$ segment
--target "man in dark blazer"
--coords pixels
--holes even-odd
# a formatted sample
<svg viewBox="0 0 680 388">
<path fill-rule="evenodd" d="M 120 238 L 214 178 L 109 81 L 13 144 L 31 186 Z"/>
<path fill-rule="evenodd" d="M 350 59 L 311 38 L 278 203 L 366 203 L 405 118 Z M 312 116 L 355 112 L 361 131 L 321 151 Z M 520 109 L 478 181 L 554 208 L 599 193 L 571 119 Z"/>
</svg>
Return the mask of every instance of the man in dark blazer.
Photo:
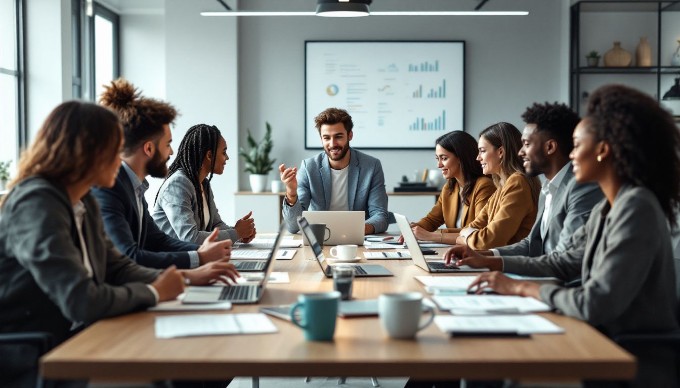
<svg viewBox="0 0 680 388">
<path fill-rule="evenodd" d="M 142 265 L 154 268 L 166 268 L 173 264 L 179 268 L 195 268 L 208 262 L 230 258 L 231 240 L 218 241 L 216 232 L 207 238 L 202 245 L 184 242 L 166 235 L 157 227 L 149 213 L 144 193 L 148 187 L 145 176 L 164 178 L 167 173 L 167 162 L 173 151 L 171 146 L 172 136 L 169 125 L 173 122 L 176 116 L 176 110 L 168 103 L 140 96 L 131 84 L 121 79 L 112 82 L 106 89 L 101 98 L 101 103 L 119 114 L 124 128 L 123 162 L 113 188 L 94 188 L 93 193 L 99 202 L 107 234 L 120 251 Z"/>
<path fill-rule="evenodd" d="M 604 197 L 596 183 L 579 184 L 575 181 L 569 156 L 573 146 L 572 132 L 580 120 L 577 114 L 564 104 L 550 103 L 540 104 L 536 103 L 525 111 L 522 117 L 526 124 L 522 136 L 523 146 L 518 154 L 524 159 L 524 166 L 527 173 L 533 176 L 543 174 L 545 178 L 539 199 L 538 215 L 529 235 L 515 244 L 499 247 L 483 252 L 488 255 L 499 256 L 538 256 L 555 251 L 565 251 L 574 232 L 586 222 L 592 209 Z"/>
</svg>

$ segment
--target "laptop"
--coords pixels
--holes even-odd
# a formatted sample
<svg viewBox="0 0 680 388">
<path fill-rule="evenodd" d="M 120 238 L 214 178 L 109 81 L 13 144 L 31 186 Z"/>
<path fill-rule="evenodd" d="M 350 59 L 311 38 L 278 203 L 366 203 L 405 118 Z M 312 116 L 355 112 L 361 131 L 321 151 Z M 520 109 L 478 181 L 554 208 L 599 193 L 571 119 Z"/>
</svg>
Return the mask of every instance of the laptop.
<svg viewBox="0 0 680 388">
<path fill-rule="evenodd" d="M 330 238 L 324 242 L 324 245 L 335 245 L 352 244 L 360 246 L 364 244 L 365 211 L 303 211 L 302 216 L 311 224 L 325 224 L 330 231 Z M 306 239 L 302 240 L 307 245 Z"/>
<path fill-rule="evenodd" d="M 303 234 L 310 241 L 310 246 L 321 269 L 325 276 L 332 279 L 332 266 L 327 264 L 324 266 L 326 260 L 321 247 L 309 226 L 309 223 L 305 217 L 298 217 L 298 223 Z M 381 265 L 367 264 L 341 264 L 345 266 L 352 266 L 355 271 L 355 277 L 377 277 L 394 276 L 388 269 Z"/>
<path fill-rule="evenodd" d="M 467 266 L 455 266 L 451 265 L 447 266 L 443 261 L 427 261 L 419 246 L 416 238 L 406 217 L 400 214 L 394 213 L 394 216 L 405 243 L 411 255 L 413 261 L 415 265 L 430 273 L 448 273 L 471 272 L 485 272 L 489 270 L 486 268 L 474 268 Z"/>
<path fill-rule="evenodd" d="M 281 224 L 277 235 L 275 239 L 274 246 L 265 262 L 265 270 L 261 280 L 254 284 L 240 284 L 220 286 L 195 286 L 187 288 L 182 303 L 185 304 L 199 304 L 229 301 L 234 304 L 250 304 L 259 302 L 263 295 L 264 291 L 273 269 L 274 258 L 282 239 L 284 224 Z"/>
<path fill-rule="evenodd" d="M 337 315 L 344 318 L 355 317 L 361 317 L 378 316 L 378 299 L 368 299 L 366 300 L 360 300 L 340 301 Z M 266 306 L 260 308 L 260 312 L 282 319 L 290 321 L 290 313 L 292 305 L 280 305 L 276 306 Z"/>
</svg>

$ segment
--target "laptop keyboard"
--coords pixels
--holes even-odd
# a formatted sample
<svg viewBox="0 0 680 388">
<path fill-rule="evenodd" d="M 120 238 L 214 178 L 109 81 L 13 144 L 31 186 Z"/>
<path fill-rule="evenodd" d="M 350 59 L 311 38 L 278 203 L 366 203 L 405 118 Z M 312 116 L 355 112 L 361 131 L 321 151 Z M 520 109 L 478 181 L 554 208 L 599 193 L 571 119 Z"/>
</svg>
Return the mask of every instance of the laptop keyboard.
<svg viewBox="0 0 680 388">
<path fill-rule="evenodd" d="M 269 257 L 271 250 L 263 249 L 236 249 L 231 251 L 231 259 L 266 259 Z"/>
<path fill-rule="evenodd" d="M 449 270 L 459 268 L 457 267 L 452 265 L 448 265 L 448 267 L 445 263 L 441 262 L 427 262 L 428 266 L 432 269 L 440 270 L 445 269 Z"/>
<path fill-rule="evenodd" d="M 233 262 L 237 270 L 259 270 L 264 268 L 264 262 L 258 261 L 240 261 L 238 262 Z"/>
<path fill-rule="evenodd" d="M 251 285 L 237 285 L 235 286 L 223 287 L 222 291 L 220 295 L 219 300 L 239 301 L 243 301 L 254 300 L 254 294 L 257 290 L 257 286 Z"/>
</svg>

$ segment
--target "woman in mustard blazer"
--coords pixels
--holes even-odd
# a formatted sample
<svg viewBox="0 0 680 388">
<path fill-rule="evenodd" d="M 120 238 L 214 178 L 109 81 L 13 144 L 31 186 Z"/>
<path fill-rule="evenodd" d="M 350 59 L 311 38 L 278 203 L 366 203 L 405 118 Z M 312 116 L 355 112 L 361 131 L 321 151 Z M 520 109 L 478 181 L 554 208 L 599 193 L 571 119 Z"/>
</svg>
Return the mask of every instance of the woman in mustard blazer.
<svg viewBox="0 0 680 388">
<path fill-rule="evenodd" d="M 436 139 L 435 158 L 443 177 L 447 179 L 447 183 L 443 186 L 437 202 L 430 212 L 418 222 L 412 224 L 416 237 L 423 240 L 441 241 L 443 231 L 457 232 L 475 219 L 496 189 L 491 179 L 483 175 L 481 165 L 476 161 L 477 149 L 477 142 L 472 136 L 465 132 L 459 131 L 452 131 Z M 442 225 L 446 226 L 442 229 L 437 229 Z"/>
<path fill-rule="evenodd" d="M 521 135 L 519 130 L 510 123 L 500 122 L 489 127 L 481 132 L 478 147 L 479 153 L 477 158 L 480 162 L 484 174 L 491 174 L 497 190 L 489 199 L 486 205 L 469 225 L 457 232 L 443 234 L 440 241 L 451 244 L 466 244 L 475 250 L 488 249 L 514 243 L 528 235 L 534 223 L 537 213 L 537 205 L 541 182 L 537 178 L 527 176 L 524 170 L 522 159 L 517 155 L 521 145 Z"/>
</svg>

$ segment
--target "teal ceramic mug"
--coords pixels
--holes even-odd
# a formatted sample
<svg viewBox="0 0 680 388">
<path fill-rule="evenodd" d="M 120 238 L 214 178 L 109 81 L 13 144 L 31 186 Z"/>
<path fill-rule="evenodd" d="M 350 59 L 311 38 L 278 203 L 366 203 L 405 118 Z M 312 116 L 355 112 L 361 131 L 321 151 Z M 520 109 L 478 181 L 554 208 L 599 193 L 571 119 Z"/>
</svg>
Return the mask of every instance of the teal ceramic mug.
<svg viewBox="0 0 680 388">
<path fill-rule="evenodd" d="M 304 330 L 305 339 L 313 341 L 330 341 L 333 339 L 336 323 L 336 318 L 341 294 L 337 291 L 331 292 L 302 294 L 298 296 L 298 302 L 293 305 L 290 313 L 292 322 Z"/>
</svg>

